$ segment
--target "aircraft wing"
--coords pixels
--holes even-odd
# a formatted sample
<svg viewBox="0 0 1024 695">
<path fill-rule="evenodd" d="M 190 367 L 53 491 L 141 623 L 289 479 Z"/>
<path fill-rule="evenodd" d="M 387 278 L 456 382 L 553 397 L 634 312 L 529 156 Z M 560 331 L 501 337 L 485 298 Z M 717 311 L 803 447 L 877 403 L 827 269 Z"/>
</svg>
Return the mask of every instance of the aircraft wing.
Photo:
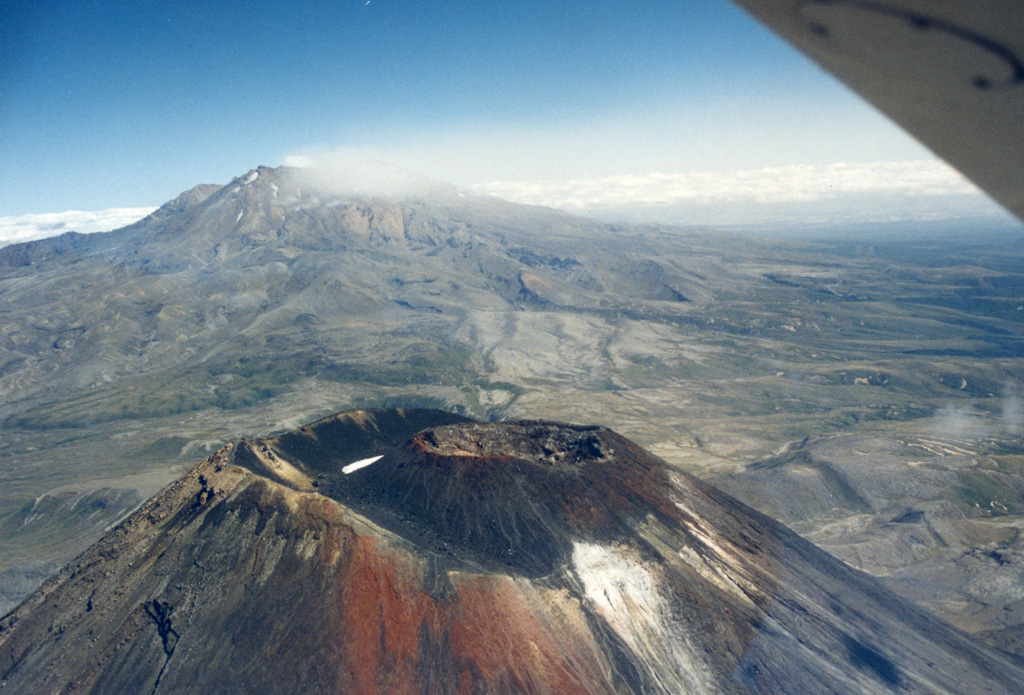
<svg viewBox="0 0 1024 695">
<path fill-rule="evenodd" d="M 732 0 L 854 90 L 1016 215 L 1024 221 L 1024 3 L 1019 0 Z"/>
</svg>

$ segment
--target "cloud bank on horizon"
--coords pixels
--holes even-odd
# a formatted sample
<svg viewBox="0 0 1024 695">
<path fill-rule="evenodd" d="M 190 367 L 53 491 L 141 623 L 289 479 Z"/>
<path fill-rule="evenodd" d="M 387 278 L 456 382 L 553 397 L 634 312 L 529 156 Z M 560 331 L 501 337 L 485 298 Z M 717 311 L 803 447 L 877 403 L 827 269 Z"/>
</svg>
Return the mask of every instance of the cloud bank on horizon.
<svg viewBox="0 0 1024 695">
<path fill-rule="evenodd" d="M 145 217 L 154 211 L 156 207 L 124 207 L 97 211 L 73 211 L 0 217 L 0 247 L 16 243 L 21 243 L 60 235 L 72 231 L 85 234 L 109 231 L 129 225 Z"/>
<path fill-rule="evenodd" d="M 854 163 L 839 162 L 823 165 L 795 165 L 717 172 L 654 173 L 580 179 L 536 181 L 497 181 L 469 187 L 475 192 L 519 202 L 557 208 L 579 214 L 627 220 L 685 224 L 737 224 L 776 223 L 805 224 L 931 220 L 976 217 L 1005 217 L 1006 213 L 952 167 L 939 160 Z"/>
<path fill-rule="evenodd" d="M 1018 223 L 954 169 L 938 159 L 909 161 L 858 163 L 839 162 L 823 165 L 797 165 L 718 172 L 700 171 L 529 181 L 500 181 L 464 186 L 465 190 L 526 204 L 540 205 L 601 219 L 688 225 L 753 226 L 793 228 L 880 222 L 920 222 L 984 218 L 1010 225 Z M 284 165 L 306 169 L 312 185 L 338 188 L 338 193 L 380 195 L 422 195 L 445 185 L 384 161 L 380 152 L 369 148 L 285 157 Z M 155 207 L 126 207 L 91 212 L 75 211 L 0 217 L 0 246 L 41 239 L 73 231 L 85 234 L 113 230 L 135 222 L 151 213 Z"/>
</svg>

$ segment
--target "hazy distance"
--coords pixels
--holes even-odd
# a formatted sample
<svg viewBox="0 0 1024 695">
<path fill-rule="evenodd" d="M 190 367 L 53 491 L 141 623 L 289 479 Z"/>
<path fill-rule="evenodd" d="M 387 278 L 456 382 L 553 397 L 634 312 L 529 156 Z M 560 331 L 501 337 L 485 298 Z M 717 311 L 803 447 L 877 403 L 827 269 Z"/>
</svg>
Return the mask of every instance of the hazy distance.
<svg viewBox="0 0 1024 695">
<path fill-rule="evenodd" d="M 776 234 L 850 233 L 868 228 L 919 226 L 921 232 L 963 223 L 989 230 L 1022 234 L 1024 226 L 946 164 L 935 159 L 898 162 L 850 163 L 840 162 L 824 165 L 794 165 L 735 171 L 664 173 L 556 180 L 493 181 L 462 187 L 465 192 L 489 195 L 515 202 L 555 208 L 574 214 L 609 221 L 641 222 L 691 226 L 715 226 L 735 231 Z M 425 195 L 442 190 L 457 190 L 448 184 L 386 162 L 373 149 L 354 149 L 285 157 L 285 164 L 301 168 L 310 185 L 358 195 Z M 141 219 L 156 208 L 138 207 L 87 212 L 75 211 L 0 217 L 0 245 L 36 240 L 68 232 L 89 233 L 115 229 Z"/>
</svg>

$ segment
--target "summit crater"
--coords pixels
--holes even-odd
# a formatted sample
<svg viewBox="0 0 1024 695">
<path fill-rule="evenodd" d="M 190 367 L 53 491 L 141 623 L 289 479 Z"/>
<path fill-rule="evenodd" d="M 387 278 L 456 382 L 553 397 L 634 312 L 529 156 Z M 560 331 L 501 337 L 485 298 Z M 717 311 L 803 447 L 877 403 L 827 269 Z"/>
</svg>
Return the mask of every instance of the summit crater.
<svg viewBox="0 0 1024 695">
<path fill-rule="evenodd" d="M 324 465 L 325 456 L 313 468 L 302 459 L 312 440 L 319 440 L 317 424 L 307 427 L 304 435 L 242 442 L 233 455 L 235 460 L 261 473 L 271 467 L 296 471 L 298 475 L 278 476 L 283 484 L 309 490 L 314 479 L 317 491 L 348 506 L 401 536 L 417 539 L 425 547 L 440 549 L 455 562 L 470 560 L 473 564 L 534 577 L 550 574 L 572 556 L 572 538 L 613 542 L 630 536 L 635 525 L 652 516 L 674 525 L 684 517 L 668 495 L 670 468 L 607 428 L 536 421 L 504 422 L 461 422 L 424 429 L 399 446 L 362 449 L 358 456 L 332 457 L 332 465 Z M 375 422 L 389 411 L 368 411 Z"/>
<path fill-rule="evenodd" d="M 608 437 L 605 429 L 598 427 L 582 427 L 540 422 L 514 422 L 498 426 L 488 423 L 474 423 L 436 428 L 416 435 L 411 441 L 411 445 L 422 450 L 427 454 L 443 458 L 462 457 L 486 459 L 497 458 L 515 458 L 542 466 L 581 467 L 588 463 L 614 454 L 614 449 L 605 450 L 603 439 Z"/>
</svg>

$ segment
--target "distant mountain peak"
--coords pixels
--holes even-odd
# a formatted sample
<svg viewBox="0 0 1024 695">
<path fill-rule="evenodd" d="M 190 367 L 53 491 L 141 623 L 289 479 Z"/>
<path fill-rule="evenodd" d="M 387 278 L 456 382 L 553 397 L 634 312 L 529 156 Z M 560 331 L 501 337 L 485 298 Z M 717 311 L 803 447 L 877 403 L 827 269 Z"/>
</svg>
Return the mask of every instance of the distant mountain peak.
<svg viewBox="0 0 1024 695">
<path fill-rule="evenodd" d="M 308 168 L 259 166 L 220 186 L 204 184 L 184 192 L 146 218 L 116 233 L 116 240 L 92 242 L 98 247 L 105 245 L 116 255 L 129 251 L 145 259 L 149 269 L 172 270 L 212 261 L 225 262 L 241 253 L 252 263 L 251 254 L 273 255 L 282 247 L 315 250 L 349 248 L 387 248 L 397 251 L 465 243 L 469 225 L 491 224 L 493 220 L 514 221 L 526 228 L 548 226 L 552 220 L 573 220 L 569 216 L 460 192 L 451 186 L 401 172 L 371 173 Z"/>
<path fill-rule="evenodd" d="M 162 205 L 147 218 L 160 219 L 185 211 L 201 203 L 223 187 L 218 184 L 201 184 L 189 189 L 170 201 Z"/>
</svg>

